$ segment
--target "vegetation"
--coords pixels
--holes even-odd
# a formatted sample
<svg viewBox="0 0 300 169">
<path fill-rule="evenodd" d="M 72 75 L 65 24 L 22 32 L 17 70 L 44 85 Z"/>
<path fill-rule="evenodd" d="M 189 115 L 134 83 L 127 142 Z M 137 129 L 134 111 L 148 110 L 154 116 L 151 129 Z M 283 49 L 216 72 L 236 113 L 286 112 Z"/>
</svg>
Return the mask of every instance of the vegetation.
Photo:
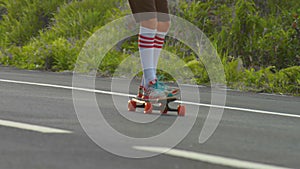
<svg viewBox="0 0 300 169">
<path fill-rule="evenodd" d="M 285 93 L 296 95 L 300 95 L 300 27 L 299 23 L 300 7 L 298 0 L 283 1 L 277 0 L 222 0 L 218 1 L 212 0 L 180 0 L 176 7 L 172 9 L 172 13 L 191 22 L 200 28 L 210 39 L 216 48 L 224 65 L 228 85 L 233 88 L 262 92 Z M 89 37 L 97 30 L 107 23 L 113 20 L 130 13 L 126 0 L 53 0 L 49 1 L 31 0 L 0 0 L 0 64 L 13 66 L 24 69 L 32 69 L 56 71 L 72 70 L 81 49 Z M 199 83 L 209 84 L 209 78 L 203 66 L 189 49 L 175 40 L 170 39 L 165 48 L 170 51 L 182 54 L 182 58 L 196 75 L 194 80 Z M 99 74 L 107 76 L 112 75 L 117 65 L 131 53 L 137 52 L 136 43 L 133 39 L 126 41 L 121 47 L 127 50 L 112 50 L 107 55 L 103 63 L 99 68 Z"/>
</svg>

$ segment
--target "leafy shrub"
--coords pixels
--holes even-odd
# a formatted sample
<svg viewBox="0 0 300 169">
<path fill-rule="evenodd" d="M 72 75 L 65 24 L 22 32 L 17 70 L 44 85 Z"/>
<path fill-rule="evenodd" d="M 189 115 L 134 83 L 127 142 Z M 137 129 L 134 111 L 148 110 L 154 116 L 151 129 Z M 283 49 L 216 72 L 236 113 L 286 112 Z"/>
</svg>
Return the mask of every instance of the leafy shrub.
<svg viewBox="0 0 300 169">
<path fill-rule="evenodd" d="M 0 42 L 1 46 L 8 46 L 13 44 L 19 46 L 24 45 L 32 37 L 38 35 L 38 31 L 48 26 L 51 18 L 53 17 L 53 13 L 55 12 L 57 7 L 65 1 L 59 0 L 48 1 L 32 0 L 13 1 L 7 0 L 3 0 L 2 5 L 5 9 L 7 11 L 6 15 L 2 15 L 3 20 L 0 24 L 0 29 L 2 30 L 0 36 L 3 37 Z"/>
<path fill-rule="evenodd" d="M 196 75 L 193 80 L 195 82 L 198 84 L 209 84 L 210 80 L 207 72 L 203 64 L 200 64 L 202 63 L 196 60 L 193 60 L 189 62 L 185 65 L 190 68 L 194 75 Z"/>
<path fill-rule="evenodd" d="M 111 51 L 107 53 L 105 57 L 103 59 L 99 66 L 99 68 L 98 72 L 103 76 L 112 76 L 115 72 L 116 68 L 117 70 L 118 65 L 120 65 L 123 60 L 129 56 L 129 55 L 124 53 L 118 52 L 114 50 L 111 50 Z"/>
<path fill-rule="evenodd" d="M 191 2 L 181 1 L 181 9 L 179 15 L 195 24 L 209 36 L 212 40 L 216 42 L 220 55 L 224 55 L 227 54 L 236 58 L 241 58 L 245 67 L 249 68 L 257 66 L 261 66 L 266 67 L 271 66 L 275 66 L 279 69 L 298 65 L 298 61 L 296 57 L 299 52 L 299 38 L 294 38 L 298 33 L 292 28 L 293 20 L 293 15 L 298 12 L 297 5 L 293 6 L 291 4 L 297 4 L 296 1 L 289 3 L 276 1 L 277 3 L 270 1 L 264 1 L 265 3 L 255 0 L 238 0 L 222 2 L 222 1 L 218 2 L 211 0 L 203 2 L 201 1 L 193 1 Z"/>
<path fill-rule="evenodd" d="M 115 17 L 114 15 L 119 16 L 124 14 L 115 6 L 116 0 L 108 1 L 102 0 L 70 1 L 50 1 L 44 2 L 36 0 L 31 1 L 27 0 L 18 2 L 14 6 L 12 1 L 6 1 L 4 6 L 9 11 L 9 15 L 5 15 L 5 20 L 1 22 L 0 27 L 4 28 L 5 32 L 9 29 L 14 30 L 9 33 L 6 33 L 1 42 L 1 47 L 7 48 L 2 50 L 0 58 L 3 63 L 14 65 L 21 68 L 32 69 L 43 69 L 55 71 L 68 70 L 72 70 L 78 54 L 80 51 L 86 39 L 95 31 L 111 19 Z M 22 6 L 22 11 L 17 11 L 17 8 Z M 16 27 L 19 29 L 12 29 L 12 27 Z"/>
<path fill-rule="evenodd" d="M 300 67 L 298 66 L 288 68 L 277 71 L 276 71 L 275 67 L 270 67 L 256 71 L 253 69 L 249 70 L 245 70 L 245 72 L 243 75 L 243 85 L 239 87 L 241 87 L 241 89 L 261 92 L 280 93 L 288 93 L 296 95 L 299 95 L 300 89 Z"/>
<path fill-rule="evenodd" d="M 58 13 L 54 17 L 55 24 L 53 25 L 52 30 L 56 32 L 58 36 L 73 37 L 80 39 L 92 34 L 93 28 L 100 25 L 104 25 L 107 18 L 104 18 L 106 12 L 110 10 L 116 0 L 107 1 L 103 0 L 87 0 L 85 1 L 74 1 L 69 4 L 66 4 L 60 7 Z"/>
<path fill-rule="evenodd" d="M 195 24 L 211 39 L 221 57 L 227 79 L 228 85 L 232 87 L 263 92 L 288 93 L 299 94 L 300 34 L 299 21 L 300 9 L 298 1 L 294 0 L 289 1 L 271 0 L 260 1 L 256 0 L 239 0 L 217 1 L 213 0 L 199 1 L 191 1 L 181 0 L 177 10 L 172 10 L 177 15 Z M 0 63 L 27 69 L 39 69 L 55 71 L 72 70 L 78 54 L 88 37 L 105 24 L 126 14 L 130 13 L 127 0 L 54 0 L 50 1 L 30 0 L 15 1 L 7 0 L 1 0 L 0 5 Z M 188 47 L 174 39 L 168 38 L 164 49 L 178 55 L 195 74 L 194 81 L 200 84 L 208 84 L 210 80 L 204 66 L 199 59 Z M 108 76 L 113 74 L 117 65 L 129 55 L 138 51 L 135 37 L 124 42 L 122 47 L 116 51 L 112 50 L 107 54 L 99 68 L 100 74 Z M 166 72 L 160 71 L 166 78 L 173 79 Z"/>
</svg>

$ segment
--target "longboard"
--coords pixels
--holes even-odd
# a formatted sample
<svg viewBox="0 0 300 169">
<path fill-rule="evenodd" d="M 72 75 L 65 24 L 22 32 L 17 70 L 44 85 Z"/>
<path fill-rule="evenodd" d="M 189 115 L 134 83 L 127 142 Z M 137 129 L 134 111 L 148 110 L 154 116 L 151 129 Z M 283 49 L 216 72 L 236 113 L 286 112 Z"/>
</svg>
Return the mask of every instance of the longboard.
<svg viewBox="0 0 300 169">
<path fill-rule="evenodd" d="M 168 104 L 177 100 L 180 100 L 180 98 L 176 97 L 168 97 L 160 99 L 149 99 L 145 100 L 140 98 L 134 97 L 128 101 L 128 110 L 133 112 L 136 111 L 136 108 L 143 108 L 145 114 L 151 114 L 153 110 L 161 110 L 159 111 L 163 114 L 167 114 L 169 110 L 170 111 L 176 111 L 179 117 L 180 116 L 185 116 L 186 109 L 184 105 L 179 104 L 177 107 L 177 109 L 171 108 Z"/>
</svg>

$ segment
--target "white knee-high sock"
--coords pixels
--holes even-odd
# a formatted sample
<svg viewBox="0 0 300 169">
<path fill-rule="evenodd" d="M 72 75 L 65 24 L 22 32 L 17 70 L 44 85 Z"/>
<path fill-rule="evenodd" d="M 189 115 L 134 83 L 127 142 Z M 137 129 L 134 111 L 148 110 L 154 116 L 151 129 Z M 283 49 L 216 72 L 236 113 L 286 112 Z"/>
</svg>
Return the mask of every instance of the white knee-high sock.
<svg viewBox="0 0 300 169">
<path fill-rule="evenodd" d="M 140 56 L 143 69 L 143 80 L 141 85 L 147 88 L 150 81 L 156 79 L 154 67 L 153 63 L 154 47 L 154 43 L 156 32 L 156 30 L 146 28 L 141 26 L 140 28 L 139 41 L 138 40 Z"/>
<path fill-rule="evenodd" d="M 154 50 L 153 61 L 154 69 L 155 71 L 154 72 L 156 77 L 156 71 L 159 58 L 164 44 L 165 37 L 167 33 L 168 32 L 156 32 L 156 34 L 154 42 Z"/>
</svg>

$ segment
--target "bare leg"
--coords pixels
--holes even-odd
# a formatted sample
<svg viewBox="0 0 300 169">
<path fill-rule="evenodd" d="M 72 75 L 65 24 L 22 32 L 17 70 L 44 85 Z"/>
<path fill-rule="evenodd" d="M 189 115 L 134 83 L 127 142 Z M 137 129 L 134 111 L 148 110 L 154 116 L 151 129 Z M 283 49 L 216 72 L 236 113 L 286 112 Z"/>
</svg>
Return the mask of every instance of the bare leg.
<svg viewBox="0 0 300 169">
<path fill-rule="evenodd" d="M 153 69 L 154 65 L 153 66 L 154 40 L 156 33 L 157 24 L 157 20 L 158 19 L 154 18 L 153 19 L 145 20 L 146 21 L 141 21 L 140 25 L 139 48 L 140 54 L 143 70 L 143 76 L 140 88 L 139 87 L 139 92 L 138 97 L 141 97 L 143 93 L 143 88 L 147 88 L 150 79 L 151 80 L 156 79 L 156 77 L 155 73 Z M 152 45 L 148 43 L 152 41 Z M 153 40 L 150 39 L 153 38 Z"/>
<path fill-rule="evenodd" d="M 157 29 L 158 23 L 157 24 L 157 19 L 155 18 L 152 19 L 144 21 L 141 21 L 141 26 L 149 29 Z"/>
<path fill-rule="evenodd" d="M 157 31 L 160 32 L 168 32 L 170 25 L 170 21 L 166 22 L 158 22 L 157 25 Z"/>
</svg>

